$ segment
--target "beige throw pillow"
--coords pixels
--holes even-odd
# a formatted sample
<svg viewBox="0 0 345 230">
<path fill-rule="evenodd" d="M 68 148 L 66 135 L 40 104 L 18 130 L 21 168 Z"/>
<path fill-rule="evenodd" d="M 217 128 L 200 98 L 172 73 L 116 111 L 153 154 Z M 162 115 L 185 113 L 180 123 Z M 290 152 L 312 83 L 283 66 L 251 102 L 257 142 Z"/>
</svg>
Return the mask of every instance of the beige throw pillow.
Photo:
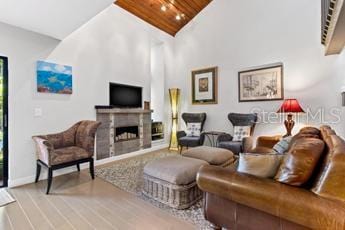
<svg viewBox="0 0 345 230">
<path fill-rule="evenodd" d="M 282 157 L 282 155 L 272 154 L 266 154 L 244 153 L 240 153 L 239 160 L 239 164 L 237 170 L 238 172 L 250 174 L 258 177 L 269 178 L 273 178 L 276 174 L 280 165 Z"/>
<path fill-rule="evenodd" d="M 250 135 L 251 127 L 249 126 L 234 126 L 234 130 L 233 141 L 243 141 L 241 140 L 245 137 L 249 137 Z"/>
</svg>

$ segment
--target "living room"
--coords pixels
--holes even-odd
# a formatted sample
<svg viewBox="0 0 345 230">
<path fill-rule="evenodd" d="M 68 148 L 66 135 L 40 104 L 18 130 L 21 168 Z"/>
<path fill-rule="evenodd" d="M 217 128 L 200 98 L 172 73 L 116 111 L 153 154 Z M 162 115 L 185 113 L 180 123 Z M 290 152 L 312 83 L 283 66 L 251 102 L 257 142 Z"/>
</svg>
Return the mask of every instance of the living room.
<svg viewBox="0 0 345 230">
<path fill-rule="evenodd" d="M 224 208 L 224 214 L 211 208 L 232 199 L 222 192 L 222 198 L 213 203 L 211 193 L 202 178 L 214 176 L 214 172 L 201 162 L 199 166 L 180 174 L 192 178 L 194 199 L 181 206 L 160 200 L 153 194 L 155 189 L 145 189 L 145 183 L 178 193 L 180 188 L 176 183 L 162 183 L 163 178 L 151 178 L 145 173 L 157 174 L 172 173 L 173 162 L 189 167 L 185 154 L 208 155 L 215 149 L 225 152 L 221 156 L 232 153 L 224 162 L 227 170 L 237 171 L 241 162 L 240 153 L 245 153 L 244 144 L 235 149 L 222 147 L 221 141 L 228 142 L 228 134 L 234 136 L 235 130 L 229 114 L 256 114 L 255 127 L 249 131 L 251 149 L 261 137 L 275 137 L 277 142 L 283 140 L 283 136 L 293 126 L 292 137 L 307 127 L 316 127 L 320 132 L 318 136 L 331 132 L 323 126 L 330 126 L 338 138 L 345 138 L 345 71 L 344 35 L 344 1 L 284 0 L 235 1 L 221 0 L 186 1 L 182 0 L 148 0 L 138 2 L 131 0 L 68 1 L 64 0 L 56 1 L 30 0 L 26 1 L 0 0 L 0 72 L 3 76 L 1 147 L 3 151 L 0 155 L 4 190 L 10 202 L 0 208 L 1 228 L 6 229 L 36 229 L 40 228 L 85 229 L 163 229 L 208 229 L 212 228 L 251 229 L 256 225 L 258 229 L 268 229 L 279 221 L 281 229 L 311 228 L 318 229 L 345 229 L 343 217 L 333 220 L 334 215 L 322 216 L 325 212 L 311 210 L 309 206 L 303 211 L 296 209 L 298 218 L 280 211 L 282 206 L 266 212 L 253 201 L 240 199 L 237 212 Z M 71 128 L 77 130 L 83 125 L 87 127 L 84 135 L 71 140 L 89 148 L 92 155 L 53 167 L 41 158 L 40 147 L 47 148 L 44 143 L 47 134 L 60 133 Z M 277 186 L 300 190 L 319 200 L 327 207 L 345 213 L 344 181 L 334 181 L 339 194 L 330 199 L 303 187 L 280 182 L 272 177 L 268 179 Z M 262 95 L 252 95 L 248 89 L 249 80 L 266 74 L 275 73 L 274 90 Z M 179 131 L 190 129 L 182 114 L 206 115 L 202 122 L 193 118 L 191 123 L 200 123 L 197 144 L 182 143 Z M 118 108 L 119 100 L 111 104 L 112 92 L 137 89 L 140 108 Z M 57 67 L 70 79 L 63 83 L 64 89 L 57 92 L 47 87 L 60 80 L 56 77 L 40 82 L 40 72 Z M 248 212 L 244 219 L 233 220 L 230 216 L 237 215 L 252 205 L 260 212 Z M 235 196 L 236 186 L 211 184 Z M 290 104 L 291 111 L 286 110 L 285 103 L 299 103 L 299 110 Z M 94 180 L 89 176 L 89 167 L 95 165 Z M 293 125 L 291 120 L 284 124 L 289 112 L 293 113 Z M 324 12 L 335 14 L 323 21 Z M 150 139 L 154 131 L 160 138 Z M 159 159 L 170 159 L 165 165 Z M 206 209 L 207 200 L 212 211 Z M 101 122 L 87 124 L 81 121 Z M 159 126 L 154 130 L 152 121 Z M 266 84 L 264 79 L 256 84 Z M 111 91 L 111 84 L 118 88 Z M 319 221 L 307 221 L 308 217 Z M 124 126 L 131 129 L 121 131 Z M 202 164 L 204 171 L 198 171 Z"/>
</svg>

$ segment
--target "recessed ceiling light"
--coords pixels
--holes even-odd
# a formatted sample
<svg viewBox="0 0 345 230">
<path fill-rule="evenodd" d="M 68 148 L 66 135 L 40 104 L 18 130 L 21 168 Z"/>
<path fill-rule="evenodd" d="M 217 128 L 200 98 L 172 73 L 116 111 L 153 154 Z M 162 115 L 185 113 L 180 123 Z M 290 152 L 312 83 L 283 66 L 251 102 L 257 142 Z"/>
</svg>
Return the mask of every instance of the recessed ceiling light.
<svg viewBox="0 0 345 230">
<path fill-rule="evenodd" d="M 167 8 L 164 4 L 163 6 L 162 4 L 161 9 L 163 12 L 167 11 Z"/>
<path fill-rule="evenodd" d="M 175 15 L 177 16 L 175 17 L 177 21 L 180 21 L 181 20 L 181 16 L 178 14 L 179 15 Z"/>
</svg>

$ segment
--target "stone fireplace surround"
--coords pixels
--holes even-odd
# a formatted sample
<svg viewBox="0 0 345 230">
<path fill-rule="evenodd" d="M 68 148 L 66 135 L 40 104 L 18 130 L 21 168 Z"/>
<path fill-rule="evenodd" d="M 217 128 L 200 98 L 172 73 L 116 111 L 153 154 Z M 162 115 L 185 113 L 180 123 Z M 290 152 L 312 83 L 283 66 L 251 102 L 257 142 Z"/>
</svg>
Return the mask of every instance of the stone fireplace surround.
<svg viewBox="0 0 345 230">
<path fill-rule="evenodd" d="M 97 132 L 96 141 L 96 159 L 99 160 L 132 152 L 151 147 L 151 110 L 135 109 L 102 108 L 96 108 L 96 119 L 102 123 Z"/>
</svg>

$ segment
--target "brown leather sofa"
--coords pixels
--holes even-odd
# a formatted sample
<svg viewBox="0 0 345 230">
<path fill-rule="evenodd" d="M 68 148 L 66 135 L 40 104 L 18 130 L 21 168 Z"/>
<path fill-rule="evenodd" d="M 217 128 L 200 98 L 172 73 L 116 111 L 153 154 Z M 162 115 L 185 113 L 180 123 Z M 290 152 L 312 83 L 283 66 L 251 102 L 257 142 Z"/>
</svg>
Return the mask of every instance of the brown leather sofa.
<svg viewBox="0 0 345 230">
<path fill-rule="evenodd" d="M 198 186 L 205 192 L 204 201 L 204 212 L 205 218 L 213 224 L 215 229 L 220 229 L 223 227 L 229 229 L 256 229 L 254 230 L 285 229 L 345 229 L 345 141 L 338 136 L 329 126 L 324 126 L 320 128 L 320 139 L 323 140 L 326 146 L 318 165 L 311 178 L 303 187 L 298 187 L 285 184 L 278 182 L 273 179 L 268 179 L 260 178 L 246 174 L 239 173 L 234 170 L 210 166 L 205 166 L 201 168 L 198 174 L 197 179 Z M 259 148 L 264 147 L 268 149 L 273 146 L 271 141 L 263 141 L 259 139 Z M 293 138 L 293 141 L 306 137 L 312 136 L 315 134 L 307 133 L 300 133 Z"/>
</svg>

